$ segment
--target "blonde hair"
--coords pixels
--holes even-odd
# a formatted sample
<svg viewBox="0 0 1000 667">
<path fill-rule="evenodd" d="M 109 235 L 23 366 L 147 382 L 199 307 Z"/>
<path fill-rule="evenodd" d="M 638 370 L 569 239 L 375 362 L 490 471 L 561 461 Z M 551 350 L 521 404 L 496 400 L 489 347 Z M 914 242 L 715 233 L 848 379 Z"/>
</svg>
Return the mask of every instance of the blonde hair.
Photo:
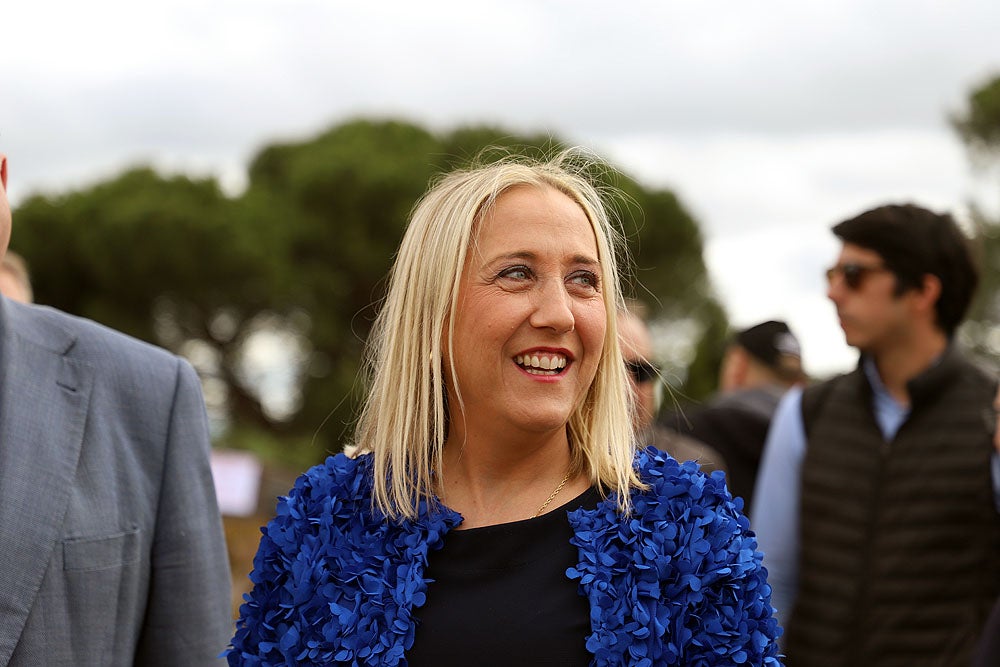
<svg viewBox="0 0 1000 667">
<path fill-rule="evenodd" d="M 618 341 L 617 312 L 624 306 L 619 283 L 617 255 L 621 237 L 589 176 L 597 162 L 572 149 L 544 162 L 512 157 L 481 167 L 449 173 L 432 187 L 414 208 L 390 274 L 386 298 L 369 340 L 366 364 L 370 387 L 360 415 L 350 455 L 372 452 L 374 460 L 374 505 L 389 517 L 416 517 L 420 503 L 434 501 L 434 471 L 440 471 L 448 421 L 442 345 L 454 345 L 449 332 L 453 331 L 459 284 L 468 250 L 474 238 L 476 224 L 504 192 L 516 186 L 551 187 L 568 196 L 584 210 L 596 237 L 607 322 L 603 348 L 594 380 L 568 422 L 572 471 L 585 473 L 603 493 L 616 492 L 621 511 L 628 512 L 630 489 L 644 487 L 633 467 L 635 448 L 631 416 L 632 402 Z M 451 409 L 462 409 L 460 388 L 454 388 L 461 404 Z"/>
</svg>

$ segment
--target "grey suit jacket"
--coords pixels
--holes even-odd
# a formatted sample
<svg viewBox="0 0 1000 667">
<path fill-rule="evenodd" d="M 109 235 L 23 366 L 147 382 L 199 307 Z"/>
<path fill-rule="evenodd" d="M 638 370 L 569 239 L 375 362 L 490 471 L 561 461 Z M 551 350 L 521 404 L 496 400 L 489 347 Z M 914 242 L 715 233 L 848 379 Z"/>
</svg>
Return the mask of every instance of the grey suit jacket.
<svg viewBox="0 0 1000 667">
<path fill-rule="evenodd" d="M 225 648 L 232 630 L 229 567 L 209 466 L 207 423 L 198 380 L 190 365 L 173 355 L 90 322 L 48 308 L 22 305 L 0 297 L 0 666 L 216 665 L 215 656 Z"/>
</svg>

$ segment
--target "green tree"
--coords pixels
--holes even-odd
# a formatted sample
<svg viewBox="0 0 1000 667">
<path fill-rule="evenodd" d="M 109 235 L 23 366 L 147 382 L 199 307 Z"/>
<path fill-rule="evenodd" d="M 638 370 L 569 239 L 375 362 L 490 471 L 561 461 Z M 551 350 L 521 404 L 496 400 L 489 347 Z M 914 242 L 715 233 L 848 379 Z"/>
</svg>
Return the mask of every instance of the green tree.
<svg viewBox="0 0 1000 667">
<path fill-rule="evenodd" d="M 239 361 L 245 340 L 258 328 L 263 314 L 285 307 L 275 288 L 279 269 L 275 223 L 279 212 L 250 197 L 233 201 L 222 194 L 215 181 L 161 176 L 145 168 L 130 170 L 109 181 L 81 191 L 54 197 L 33 196 L 17 209 L 13 245 L 30 260 L 37 300 L 102 322 L 144 340 L 152 341 L 194 358 L 206 382 L 206 396 L 226 405 L 236 420 L 265 428 L 273 426 L 264 416 L 256 388 L 241 375 Z"/>
<path fill-rule="evenodd" d="M 952 116 L 952 124 L 968 148 L 987 160 L 994 162 L 1000 159 L 1000 76 L 995 76 L 971 91 L 968 101 L 967 109 Z"/>
<path fill-rule="evenodd" d="M 248 194 L 269 198 L 290 212 L 283 224 L 285 258 L 283 264 L 292 275 L 287 300 L 309 316 L 308 338 L 311 348 L 307 371 L 302 374 L 302 405 L 292 420 L 297 431 L 319 431 L 319 440 L 326 449 L 336 450 L 348 434 L 361 388 L 357 386 L 358 363 L 381 296 L 381 286 L 399 242 L 409 212 L 436 171 L 430 157 L 440 150 L 438 141 L 430 133 L 414 125 L 393 121 L 376 122 L 359 120 L 342 124 L 306 142 L 265 147 L 251 162 Z"/>
<path fill-rule="evenodd" d="M 224 439 L 236 444 L 280 451 L 283 458 L 306 463 L 340 447 L 348 435 L 361 393 L 357 375 L 364 345 L 384 290 L 384 280 L 412 207 L 435 175 L 506 150 L 544 155 L 562 146 L 558 139 L 543 135 L 521 136 L 490 126 L 466 127 L 438 134 L 402 121 L 361 119 L 343 123 L 307 141 L 267 145 L 251 160 L 247 190 L 238 198 L 225 197 L 215 181 L 161 176 L 147 169 L 136 169 L 89 189 L 54 197 L 34 196 L 16 211 L 15 246 L 32 262 L 38 300 L 94 319 L 190 356 L 206 380 L 206 397 L 215 405 Z M 689 395 L 700 397 L 712 389 L 727 318 L 711 291 L 702 257 L 702 240 L 697 224 L 672 192 L 648 189 L 626 175 L 608 168 L 598 178 L 625 193 L 617 209 L 633 262 L 629 291 L 648 306 L 650 315 L 686 342 L 667 360 Z M 270 380 L 254 371 L 254 350 L 262 340 L 277 341 L 281 349 L 292 350 L 283 363 L 284 391 L 295 399 L 279 410 L 268 400 Z"/>
<path fill-rule="evenodd" d="M 971 215 L 976 231 L 976 247 L 980 254 L 981 272 L 980 287 L 970 309 L 969 318 L 960 331 L 961 342 L 983 361 L 996 367 L 1000 351 L 1000 222 L 974 201 L 971 207 Z M 978 170 L 994 178 L 999 174 L 996 167 L 1000 167 L 1000 75 L 991 78 L 970 91 L 966 108 L 952 115 L 950 121 L 968 149 L 971 162 Z"/>
</svg>

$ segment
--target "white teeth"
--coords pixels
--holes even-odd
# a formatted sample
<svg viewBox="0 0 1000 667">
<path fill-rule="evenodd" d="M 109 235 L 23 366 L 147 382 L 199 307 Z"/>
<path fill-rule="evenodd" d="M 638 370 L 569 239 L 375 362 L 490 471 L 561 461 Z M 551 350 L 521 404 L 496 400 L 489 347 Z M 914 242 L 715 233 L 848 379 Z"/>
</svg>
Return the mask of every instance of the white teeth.
<svg viewBox="0 0 1000 667">
<path fill-rule="evenodd" d="M 515 358 L 515 362 L 519 365 L 527 369 L 552 370 L 559 370 L 565 368 L 569 361 L 564 357 L 560 355 L 544 355 L 540 356 L 518 355 Z"/>
</svg>

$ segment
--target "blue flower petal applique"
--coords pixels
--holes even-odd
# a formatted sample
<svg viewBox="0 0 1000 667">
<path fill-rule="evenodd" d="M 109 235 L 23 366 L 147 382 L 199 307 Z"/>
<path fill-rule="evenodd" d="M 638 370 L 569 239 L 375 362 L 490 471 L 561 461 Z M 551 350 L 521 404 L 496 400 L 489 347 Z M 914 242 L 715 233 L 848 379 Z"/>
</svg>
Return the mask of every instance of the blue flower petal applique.
<svg viewBox="0 0 1000 667">
<path fill-rule="evenodd" d="M 780 666 L 776 639 L 781 633 L 770 604 L 770 590 L 749 523 L 726 489 L 723 475 L 705 476 L 692 461 L 682 464 L 653 447 L 637 453 L 636 466 L 650 490 L 634 495 L 632 516 L 623 518 L 616 512 L 616 498 L 604 499 L 595 510 L 582 509 L 569 513 L 580 562 L 565 573 L 577 583 L 591 605 L 592 631 L 585 644 L 594 655 L 593 665 L 761 665 Z"/>
<path fill-rule="evenodd" d="M 332 664 L 393 666 L 405 664 L 404 652 L 412 646 L 415 630 L 413 608 L 424 605 L 427 583 L 423 576 L 428 553 L 441 547 L 445 534 L 462 520 L 459 515 L 441 506 L 432 511 L 423 503 L 416 521 L 391 521 L 372 510 L 372 464 L 370 455 L 352 459 L 340 453 L 301 475 L 288 495 L 279 499 L 275 518 L 261 530 L 263 534 L 250 577 L 254 588 L 244 598 L 232 645 L 226 656 L 230 665 L 270 667 Z"/>
</svg>

